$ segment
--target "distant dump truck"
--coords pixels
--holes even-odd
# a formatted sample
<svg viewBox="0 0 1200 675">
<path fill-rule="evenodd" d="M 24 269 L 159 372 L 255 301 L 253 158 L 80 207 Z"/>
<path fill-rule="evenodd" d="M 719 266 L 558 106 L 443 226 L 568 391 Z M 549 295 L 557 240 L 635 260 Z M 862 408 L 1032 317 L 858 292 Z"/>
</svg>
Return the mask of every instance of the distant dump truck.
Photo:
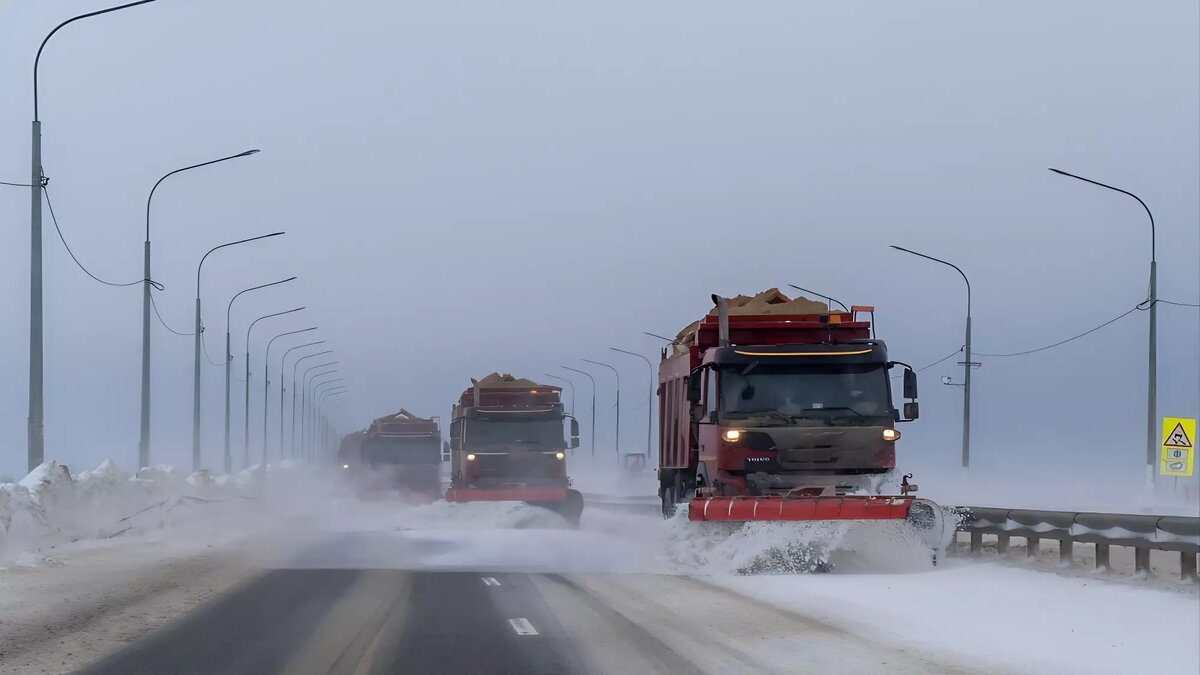
<svg viewBox="0 0 1200 675">
<path fill-rule="evenodd" d="M 374 420 L 367 429 L 349 434 L 343 440 L 338 454 L 342 470 L 350 473 L 361 490 L 371 491 L 398 491 L 427 498 L 432 501 L 441 495 L 440 473 L 442 461 L 439 417 L 423 418 L 402 409 L 397 413 Z"/>
<path fill-rule="evenodd" d="M 445 499 L 452 502 L 497 501 L 522 501 L 558 512 L 570 523 L 578 524 L 583 508 L 583 499 L 578 491 L 571 489 L 566 469 L 566 450 L 578 447 L 578 422 L 564 411 L 559 388 L 508 375 L 492 373 L 464 391 L 454 406 L 450 432 L 451 464 L 451 484 Z M 563 421 L 570 418 L 571 437 L 569 444 L 563 438 Z"/>
</svg>

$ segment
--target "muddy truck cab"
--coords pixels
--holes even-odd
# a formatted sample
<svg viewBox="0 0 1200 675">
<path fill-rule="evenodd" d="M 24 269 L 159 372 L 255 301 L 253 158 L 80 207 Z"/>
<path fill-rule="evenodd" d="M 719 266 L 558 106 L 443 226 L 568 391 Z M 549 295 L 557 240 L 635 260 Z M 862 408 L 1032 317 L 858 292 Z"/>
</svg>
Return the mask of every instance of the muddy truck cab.
<svg viewBox="0 0 1200 675">
<path fill-rule="evenodd" d="M 415 496 L 421 496 L 432 502 L 441 495 L 441 469 L 442 461 L 439 417 L 423 418 L 402 409 L 397 413 L 375 419 L 366 430 L 349 435 L 343 445 L 347 455 L 342 461 L 342 469 L 353 472 L 362 489 L 370 491 L 398 491 Z"/>
<path fill-rule="evenodd" d="M 564 411 L 559 388 L 505 375 L 493 374 L 474 382 L 472 387 L 464 391 L 454 406 L 450 430 L 451 484 L 445 499 L 452 502 L 500 501 L 521 501 L 555 510 L 570 522 L 577 524 L 583 507 L 581 494 L 572 489 L 566 468 L 567 450 L 578 447 L 578 422 Z M 563 421 L 570 421 L 570 442 L 563 439 Z"/>
<path fill-rule="evenodd" d="M 871 307 L 853 307 L 848 311 L 830 311 L 825 305 L 803 299 L 791 300 L 774 289 L 752 298 L 742 296 L 732 301 L 713 295 L 714 311 L 683 331 L 673 346 L 664 350 L 659 372 L 660 424 L 659 482 L 664 514 L 672 514 L 677 503 L 689 501 L 689 517 L 699 520 L 906 518 L 915 488 L 904 479 L 899 497 L 875 498 L 882 478 L 896 469 L 897 424 L 918 418 L 916 377 L 909 365 L 890 360 L 885 343 L 872 336 Z M 891 377 L 902 377 L 905 402 L 900 410 L 893 401 Z"/>
</svg>

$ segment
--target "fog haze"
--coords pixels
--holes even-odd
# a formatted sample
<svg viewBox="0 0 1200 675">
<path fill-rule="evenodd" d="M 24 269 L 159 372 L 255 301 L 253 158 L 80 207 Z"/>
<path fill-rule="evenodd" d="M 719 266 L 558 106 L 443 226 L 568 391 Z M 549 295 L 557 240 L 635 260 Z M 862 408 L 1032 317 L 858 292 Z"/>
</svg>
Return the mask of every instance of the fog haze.
<svg viewBox="0 0 1200 675">
<path fill-rule="evenodd" d="M 353 398 L 336 417 L 344 432 L 401 407 L 444 418 L 469 379 L 497 370 L 537 379 L 586 357 L 619 365 L 623 378 L 622 443 L 633 451 L 644 446 L 647 372 L 643 362 L 609 351 L 610 345 L 655 357 L 662 341 L 709 309 L 709 293 L 749 293 L 793 283 L 877 309 L 878 330 L 895 359 L 923 367 L 961 346 L 966 292 L 955 271 L 888 249 L 895 243 L 956 262 L 972 279 L 975 350 L 1000 354 L 1043 346 L 1110 320 L 1146 298 L 1150 239 L 1146 213 L 1130 198 L 1049 173 L 1052 166 L 1131 190 L 1147 201 L 1157 220 L 1160 298 L 1200 303 L 1200 10 L 1194 2 L 809 6 L 775 1 L 750 7 L 724 3 L 162 2 L 67 26 L 49 42 L 40 65 L 43 160 L 55 213 L 72 248 L 94 274 L 120 283 L 140 279 L 146 196 L 156 179 L 172 169 L 257 147 L 262 154 L 170 178 L 155 194 L 151 221 L 157 306 L 175 330 L 191 331 L 196 262 L 212 245 L 278 230 L 287 236 L 215 253 L 206 264 L 202 289 L 208 353 L 220 362 L 227 299 L 242 288 L 298 274 L 299 281 L 238 300 L 233 341 L 239 370 L 249 320 L 303 304 L 303 315 L 259 323 L 251 348 L 254 377 L 261 387 L 262 347 L 275 334 L 316 324 L 335 353 Z M 974 460 L 982 469 L 1013 466 L 1141 474 L 1144 440 L 1147 314 L 1139 312 L 1056 350 L 1015 358 L 983 358 L 974 383 Z M 141 291 L 97 285 L 74 267 L 45 212 L 46 457 L 92 466 L 108 456 L 131 468 L 137 454 Z M 0 394 L 0 476 L 24 473 L 29 263 L 29 189 L 0 186 L 0 220 L 7 234 L 0 256 L 0 344 L 11 366 Z M 41 40 L 58 22 L 101 5 L 74 0 L 54 3 L 0 2 L 0 181 L 28 182 L 33 57 Z M 153 461 L 190 464 L 192 339 L 169 333 L 153 325 Z M 921 421 L 905 426 L 901 465 L 954 466 L 958 460 L 962 394 L 937 380 L 961 374 L 953 359 L 921 373 Z M 1159 413 L 1195 417 L 1200 409 L 1200 311 L 1163 305 L 1159 313 Z M 217 468 L 221 451 L 222 368 L 206 365 L 204 371 L 204 464 Z M 599 368 L 598 449 L 611 453 L 612 375 Z M 252 394 L 252 436 L 259 438 L 262 392 Z M 282 339 L 271 352 L 275 385 Z M 584 409 L 587 381 L 575 378 Z"/>
</svg>

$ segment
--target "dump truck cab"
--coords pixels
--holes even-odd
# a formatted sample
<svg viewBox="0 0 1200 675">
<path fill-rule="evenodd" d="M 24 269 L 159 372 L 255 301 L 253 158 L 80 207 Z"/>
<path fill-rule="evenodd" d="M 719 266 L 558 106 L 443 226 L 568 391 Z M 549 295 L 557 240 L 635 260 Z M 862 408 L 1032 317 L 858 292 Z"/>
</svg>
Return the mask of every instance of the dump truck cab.
<svg viewBox="0 0 1200 675">
<path fill-rule="evenodd" d="M 523 501 L 552 509 L 577 522 L 583 499 L 571 488 L 566 466 L 567 452 L 578 446 L 578 422 L 565 413 L 558 388 L 504 376 L 510 380 L 485 380 L 464 391 L 454 408 L 450 431 L 451 485 L 446 494 L 447 501 Z M 563 421 L 570 419 L 571 440 L 564 439 Z"/>
<path fill-rule="evenodd" d="M 705 350 L 700 365 L 689 374 L 689 402 L 693 407 L 697 444 L 696 488 L 699 494 L 757 495 L 794 492 L 797 488 L 827 488 L 838 494 L 866 488 L 868 477 L 892 471 L 896 465 L 895 442 L 899 437 L 895 422 L 905 419 L 893 405 L 890 381 L 891 368 L 883 341 L 852 339 L 844 343 L 725 346 Z"/>
<path fill-rule="evenodd" d="M 423 418 L 402 409 L 395 414 L 375 419 L 366 430 L 350 435 L 342 446 L 348 450 L 342 462 L 343 469 L 353 472 L 361 490 L 372 491 L 386 491 L 397 490 L 411 495 L 422 496 L 431 501 L 441 495 L 441 451 L 440 422 L 438 417 Z"/>
<path fill-rule="evenodd" d="M 794 495 L 833 496 L 865 490 L 896 467 L 897 423 L 917 418 L 916 379 L 909 366 L 889 360 L 886 344 L 872 337 L 870 307 L 799 314 L 730 314 L 724 298 L 712 297 L 717 310 L 697 323 L 688 343 L 664 350 L 659 372 L 660 418 L 659 480 L 664 514 L 689 497 Z M 891 378 L 901 369 L 906 403 L 900 411 L 892 401 Z"/>
</svg>

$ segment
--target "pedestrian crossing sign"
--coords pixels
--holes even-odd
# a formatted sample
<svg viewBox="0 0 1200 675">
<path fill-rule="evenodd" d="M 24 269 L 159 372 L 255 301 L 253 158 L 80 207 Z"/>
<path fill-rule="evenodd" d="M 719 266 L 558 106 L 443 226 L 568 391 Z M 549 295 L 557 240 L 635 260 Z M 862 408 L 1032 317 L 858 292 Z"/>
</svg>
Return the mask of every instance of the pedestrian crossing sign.
<svg viewBox="0 0 1200 675">
<path fill-rule="evenodd" d="M 1163 418 L 1161 449 L 1159 471 L 1160 475 L 1169 476 L 1193 476 L 1196 430 L 1196 420 L 1187 418 Z"/>
</svg>

